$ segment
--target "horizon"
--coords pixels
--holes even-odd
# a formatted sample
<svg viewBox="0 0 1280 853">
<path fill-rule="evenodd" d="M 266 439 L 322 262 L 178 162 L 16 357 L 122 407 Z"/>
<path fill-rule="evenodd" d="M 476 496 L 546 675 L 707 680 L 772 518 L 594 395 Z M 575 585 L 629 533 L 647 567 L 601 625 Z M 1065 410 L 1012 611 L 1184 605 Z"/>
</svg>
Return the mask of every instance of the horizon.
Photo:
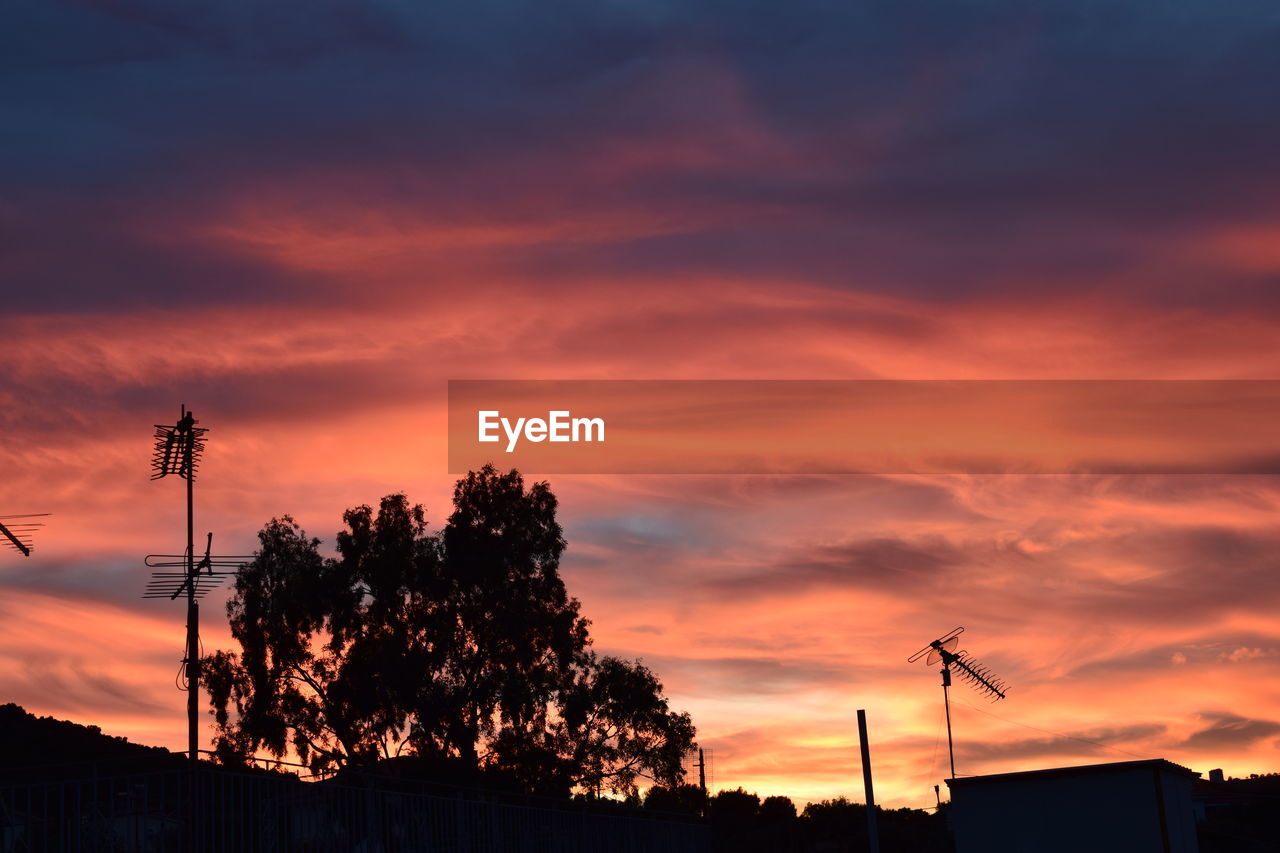
<svg viewBox="0 0 1280 853">
<path fill-rule="evenodd" d="M 0 515 L 50 512 L 29 557 L 0 550 L 0 701 L 167 749 L 185 749 L 185 697 L 174 688 L 185 618 L 178 602 L 143 601 L 146 556 L 185 548 L 183 492 L 174 481 L 148 481 L 152 430 L 188 406 L 210 433 L 195 493 L 196 542 L 212 530 L 214 554 L 252 554 L 262 524 L 288 513 L 330 553 L 343 510 L 404 492 L 439 530 L 450 506 L 447 392 L 449 380 L 1280 379 L 1280 235 L 1269 177 L 1280 163 L 1280 120 L 1263 108 L 1278 69 L 1274 15 L 1259 3 L 1229 15 L 1208 3 L 1086 11 L 1056 0 L 1029 9 L 749 8 L 727 17 L 708 5 L 576 4 L 552 19 L 525 7 L 428 12 L 381 2 L 362 9 L 204 5 L 185 18 L 156 3 L 17 6 L 1 36 L 12 100 L 6 116 L 0 328 Z M 897 474 L 835 475 L 550 474 L 525 477 L 551 483 L 568 547 L 559 569 L 601 652 L 644 661 L 715 753 L 715 785 L 808 801 L 862 795 L 855 710 L 867 709 L 878 805 L 928 808 L 947 771 L 938 672 L 906 657 L 959 624 L 966 649 L 1012 687 L 994 707 L 958 681 L 951 701 L 960 776 L 1153 757 L 1237 777 L 1280 770 L 1279 480 L 1268 474 Z M 204 649 L 231 649 L 222 590 L 201 608 Z"/>
</svg>

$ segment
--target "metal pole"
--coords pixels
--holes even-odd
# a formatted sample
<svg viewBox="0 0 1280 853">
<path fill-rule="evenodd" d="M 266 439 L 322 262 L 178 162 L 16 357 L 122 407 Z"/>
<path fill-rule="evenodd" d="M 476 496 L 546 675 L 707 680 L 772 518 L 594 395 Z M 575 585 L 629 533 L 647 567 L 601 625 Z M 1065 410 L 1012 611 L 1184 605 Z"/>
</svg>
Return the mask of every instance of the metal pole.
<svg viewBox="0 0 1280 853">
<path fill-rule="evenodd" d="M 189 591 L 187 607 L 187 663 L 188 689 L 187 706 L 190 761 L 193 767 L 197 765 L 199 752 L 198 720 L 199 680 L 199 637 L 198 632 L 199 608 L 193 593 Z"/>
<path fill-rule="evenodd" d="M 194 550 L 193 498 L 194 468 L 194 433 L 186 439 L 185 452 L 187 504 L 187 660 L 188 694 L 187 700 L 189 747 L 191 777 L 188 794 L 189 798 L 188 829 L 188 849 L 194 853 L 200 849 L 201 843 L 199 824 L 199 749 L 198 726 L 199 674 L 199 636 L 198 632 L 199 612 L 195 595 L 196 585 Z M 183 405 L 184 418 L 186 413 Z"/>
<path fill-rule="evenodd" d="M 951 775 L 952 779 L 956 778 L 954 759 L 954 752 L 952 734 L 951 719 L 949 709 L 949 687 L 951 683 L 950 672 L 948 667 L 944 667 L 942 671 L 944 696 L 944 705 L 946 716 L 949 755 Z"/>
<path fill-rule="evenodd" d="M 187 592 L 188 605 L 187 624 L 187 660 L 188 694 L 187 701 L 190 761 L 193 767 L 197 766 L 199 753 L 198 722 L 199 681 L 200 671 L 199 663 L 198 606 L 195 596 L 196 579 L 194 553 L 193 500 L 193 485 L 194 475 L 192 454 L 194 438 L 188 440 L 186 448 L 188 476 L 186 480 L 187 490 Z"/>
<path fill-rule="evenodd" d="M 879 845 L 876 808 L 875 804 L 869 750 L 869 744 L 865 710 L 859 709 L 857 713 L 867 818 L 868 844 L 869 853 L 879 853 Z"/>
<path fill-rule="evenodd" d="M 707 792 L 706 788 L 705 761 L 705 757 L 703 748 L 699 747 L 698 753 L 699 759 L 699 783 L 702 794 L 705 800 Z"/>
</svg>

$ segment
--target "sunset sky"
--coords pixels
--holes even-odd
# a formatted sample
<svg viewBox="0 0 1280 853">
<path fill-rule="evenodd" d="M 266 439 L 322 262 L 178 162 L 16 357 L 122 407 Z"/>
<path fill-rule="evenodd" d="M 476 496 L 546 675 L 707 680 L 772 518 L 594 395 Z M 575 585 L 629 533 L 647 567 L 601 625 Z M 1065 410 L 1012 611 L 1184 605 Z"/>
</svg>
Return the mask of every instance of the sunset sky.
<svg viewBox="0 0 1280 853">
<path fill-rule="evenodd" d="M 0 31 L 0 513 L 53 512 L 30 558 L 0 550 L 0 700 L 150 744 L 185 749 L 184 697 L 172 684 L 184 642 L 181 604 L 142 600 L 146 553 L 180 553 L 185 535 L 181 484 L 148 481 L 152 425 L 175 419 L 184 402 L 211 432 L 197 491 L 197 534 L 213 530 L 215 552 L 250 553 L 263 522 L 288 512 L 330 548 L 343 510 L 403 490 L 438 524 L 449 514 L 445 383 L 456 379 L 1280 379 L 1280 113 L 1275 109 L 1280 11 L 1266 3 L 749 3 L 575 2 L 544 4 L 24 2 L 8 4 Z M 809 800 L 861 793 L 854 711 L 868 709 L 878 796 L 888 805 L 930 806 L 947 767 L 938 672 L 905 658 L 934 637 L 963 624 L 963 646 L 1013 686 L 996 706 L 962 686 L 953 691 L 958 770 L 962 775 L 1152 757 L 1235 775 L 1280 770 L 1280 481 L 1274 476 L 794 476 L 550 475 L 569 547 L 561 569 L 601 652 L 644 659 L 714 752 L 715 785 Z M 204 607 L 204 649 L 231 647 L 220 600 Z"/>
</svg>

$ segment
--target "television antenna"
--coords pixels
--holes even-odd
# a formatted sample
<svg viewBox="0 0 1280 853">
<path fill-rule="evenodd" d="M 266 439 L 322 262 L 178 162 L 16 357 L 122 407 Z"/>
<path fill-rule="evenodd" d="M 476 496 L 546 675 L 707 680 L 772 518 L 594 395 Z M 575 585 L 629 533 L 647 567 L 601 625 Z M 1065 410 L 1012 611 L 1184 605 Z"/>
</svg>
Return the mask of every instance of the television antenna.
<svg viewBox="0 0 1280 853">
<path fill-rule="evenodd" d="M 1005 682 L 993 676 L 989 670 L 980 664 L 965 650 L 956 651 L 959 643 L 959 635 L 964 632 L 964 627 L 957 627 L 950 632 L 934 640 L 907 659 L 910 664 L 923 658 L 928 666 L 942 662 L 941 675 L 947 728 L 951 778 L 956 779 L 951 721 L 949 706 L 949 689 L 952 682 L 951 673 L 953 666 L 962 679 L 969 683 L 975 690 L 992 698 L 993 702 L 1005 698 L 1009 688 Z"/>
<path fill-rule="evenodd" d="M 686 778 L 691 777 L 696 770 L 698 780 L 697 784 L 705 798 L 714 783 L 714 756 L 713 751 L 710 747 L 704 748 L 696 744 L 682 755 L 681 765 Z"/>
<path fill-rule="evenodd" d="M 154 571 L 144 594 L 143 599 L 167 598 L 173 600 L 184 594 L 192 595 L 198 600 L 220 584 L 223 577 L 234 575 L 236 571 L 214 571 L 215 568 L 238 568 L 252 561 L 254 557 L 250 555 L 210 555 L 213 533 L 208 533 L 205 553 L 192 569 L 188 568 L 189 563 L 186 555 L 148 555 L 145 559 L 145 565 L 150 568 L 182 568 L 183 571 Z"/>
<path fill-rule="evenodd" d="M 28 521 L 28 519 L 47 517 L 50 513 L 38 513 L 34 514 L 0 515 L 0 543 L 5 545 L 29 557 L 33 546 L 32 537 L 35 530 L 43 526 L 43 522 Z"/>
<path fill-rule="evenodd" d="M 154 571 L 142 598 L 168 598 L 173 601 L 185 595 L 187 602 L 186 651 L 179 677 L 179 688 L 188 690 L 187 708 L 190 759 L 193 767 L 197 766 L 199 754 L 199 685 L 200 679 L 199 600 L 220 583 L 222 578 L 233 573 L 214 569 L 241 565 L 252 560 L 251 556 L 210 555 L 212 534 L 208 534 L 204 556 L 197 561 L 194 552 L 193 489 L 208 430 L 196 426 L 194 415 L 183 405 L 176 425 L 155 425 L 155 446 L 152 461 L 152 481 L 174 474 L 186 481 L 187 546 L 184 555 L 147 555 L 144 564 L 153 569 L 182 569 L 178 571 Z"/>
</svg>

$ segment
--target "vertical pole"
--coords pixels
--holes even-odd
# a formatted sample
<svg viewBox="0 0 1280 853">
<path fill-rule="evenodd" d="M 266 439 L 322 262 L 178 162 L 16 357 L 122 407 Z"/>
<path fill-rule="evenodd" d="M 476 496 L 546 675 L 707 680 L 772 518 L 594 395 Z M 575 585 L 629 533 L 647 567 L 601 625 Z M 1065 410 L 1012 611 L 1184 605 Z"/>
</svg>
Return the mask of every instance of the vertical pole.
<svg viewBox="0 0 1280 853">
<path fill-rule="evenodd" d="M 183 450 L 185 455 L 187 512 L 187 661 L 188 691 L 187 703 L 189 752 L 191 775 L 189 790 L 188 850 L 194 853 L 200 849 L 198 763 L 199 759 L 198 716 L 199 688 L 199 637 L 198 630 L 199 610 L 195 595 L 197 578 L 195 569 L 193 509 L 194 499 L 194 463 L 195 435 L 193 431 L 187 436 Z M 183 418 L 187 415 L 183 405 Z"/>
<path fill-rule="evenodd" d="M 865 709 L 858 709 L 857 714 L 867 818 L 868 844 L 869 853 L 879 853 L 879 844 L 876 809 L 874 795 Z"/>
<path fill-rule="evenodd" d="M 952 779 L 956 778 L 954 759 L 954 752 L 952 734 L 951 719 L 949 709 L 949 688 L 951 681 L 949 667 L 944 667 L 942 671 L 944 696 L 944 705 L 946 716 L 949 755 L 951 775 Z"/>
<path fill-rule="evenodd" d="M 706 784 L 706 762 L 703 748 L 699 746 L 698 751 L 699 787 L 701 794 L 701 800 L 699 812 L 704 818 L 707 817 L 709 808 L 709 801 Z"/>
<path fill-rule="evenodd" d="M 195 594 L 196 580 L 194 553 L 193 498 L 193 487 L 194 475 L 193 466 L 194 434 L 187 441 L 185 450 L 187 473 L 187 593 L 188 603 L 187 626 L 188 726 L 190 759 L 192 767 L 197 767 L 199 752 L 198 721 L 199 680 L 200 676 L 198 623 L 199 615 Z"/>
<path fill-rule="evenodd" d="M 198 763 L 199 749 L 198 718 L 199 682 L 200 677 L 198 624 L 199 620 L 199 607 L 192 592 L 188 592 L 187 619 L 188 626 L 187 645 L 187 659 L 188 691 L 187 704 L 189 753 L 191 765 L 195 767 Z"/>
</svg>

